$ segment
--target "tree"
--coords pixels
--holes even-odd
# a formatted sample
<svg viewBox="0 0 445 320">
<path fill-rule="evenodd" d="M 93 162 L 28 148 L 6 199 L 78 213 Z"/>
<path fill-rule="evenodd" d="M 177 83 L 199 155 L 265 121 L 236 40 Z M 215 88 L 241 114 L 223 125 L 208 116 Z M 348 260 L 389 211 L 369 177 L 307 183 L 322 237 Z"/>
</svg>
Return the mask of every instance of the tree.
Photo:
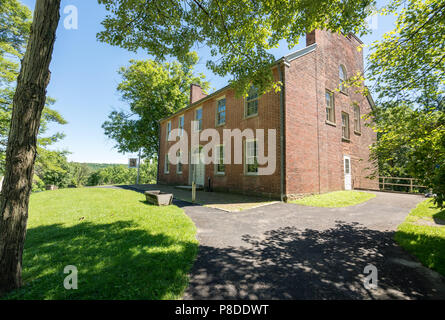
<svg viewBox="0 0 445 320">
<path fill-rule="evenodd" d="M 184 62 L 189 52 L 196 46 L 208 46 L 212 59 L 207 61 L 207 67 L 220 76 L 232 75 L 238 93 L 247 93 L 251 81 L 262 92 L 268 91 L 274 87 L 270 66 L 275 59 L 267 50 L 277 47 L 281 40 L 286 40 L 291 48 L 297 44 L 301 36 L 315 29 L 326 29 L 347 34 L 351 32 L 362 34 L 366 31 L 366 19 L 369 13 L 368 8 L 375 4 L 375 0 L 313 0 L 309 1 L 283 0 L 274 1 L 268 0 L 247 1 L 233 0 L 190 0 L 180 1 L 164 0 L 154 1 L 144 0 L 140 1 L 130 0 L 98 0 L 109 12 L 103 22 L 104 30 L 97 35 L 99 40 L 133 51 L 143 49 L 161 61 L 170 56 L 177 58 L 179 62 Z"/>
<path fill-rule="evenodd" d="M 380 162 L 380 169 L 401 171 L 412 177 L 419 179 L 422 184 L 432 189 L 437 196 L 435 200 L 440 207 L 445 206 L 445 107 L 444 103 L 445 91 L 445 19 L 445 0 L 412 0 L 404 2 L 404 8 L 400 7 L 403 2 L 396 0 L 391 3 L 386 12 L 399 11 L 395 29 L 385 34 L 383 40 L 375 42 L 372 46 L 368 78 L 374 82 L 373 91 L 377 96 L 376 107 L 370 116 L 374 118 L 374 125 L 379 135 L 379 140 L 372 146 L 372 156 Z"/>
<path fill-rule="evenodd" d="M 205 91 L 209 86 L 202 74 L 197 76 L 193 75 L 193 69 L 198 59 L 196 53 L 190 53 L 185 63 L 181 64 L 177 62 L 161 63 L 151 60 L 144 61 L 130 60 L 130 67 L 122 67 L 119 72 L 124 80 L 117 87 L 123 100 L 129 103 L 131 112 L 119 111 L 110 112 L 109 119 L 102 126 L 107 136 L 116 141 L 116 147 L 119 152 L 137 152 L 141 147 L 146 158 L 152 158 L 157 152 L 159 129 L 159 120 L 188 105 L 190 87 L 191 83 L 200 84 Z"/>
<path fill-rule="evenodd" d="M 33 172 L 37 146 L 37 138 L 41 116 L 46 100 L 46 89 L 50 79 L 49 65 L 51 60 L 57 27 L 59 20 L 60 0 L 37 0 L 29 40 L 18 79 L 13 101 L 12 117 L 6 154 L 6 163 L 5 176 L 1 196 L 0 219 L 0 295 L 22 286 L 21 270 L 23 249 L 26 231 L 29 198 L 32 186 Z"/>
</svg>

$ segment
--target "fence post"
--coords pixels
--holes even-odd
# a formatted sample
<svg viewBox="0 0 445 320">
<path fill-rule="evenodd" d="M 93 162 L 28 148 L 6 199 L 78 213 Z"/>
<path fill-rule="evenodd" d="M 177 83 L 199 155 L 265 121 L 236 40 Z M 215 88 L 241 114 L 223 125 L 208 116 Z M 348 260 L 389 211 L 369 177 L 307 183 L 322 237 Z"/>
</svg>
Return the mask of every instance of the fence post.
<svg viewBox="0 0 445 320">
<path fill-rule="evenodd" d="M 410 193 L 413 193 L 413 179 L 410 179 Z"/>
<path fill-rule="evenodd" d="M 383 177 L 383 185 L 382 189 L 384 192 L 385 188 L 385 177 Z"/>
</svg>

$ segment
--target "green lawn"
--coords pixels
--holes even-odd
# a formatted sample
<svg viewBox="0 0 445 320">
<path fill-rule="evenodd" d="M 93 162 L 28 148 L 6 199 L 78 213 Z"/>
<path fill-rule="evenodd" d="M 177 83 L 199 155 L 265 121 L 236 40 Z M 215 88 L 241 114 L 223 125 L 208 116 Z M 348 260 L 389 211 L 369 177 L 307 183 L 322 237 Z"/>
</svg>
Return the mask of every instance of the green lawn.
<svg viewBox="0 0 445 320">
<path fill-rule="evenodd" d="M 404 222 L 399 226 L 394 238 L 403 248 L 411 253 L 415 256 L 426 266 L 437 271 L 445 276 L 445 226 L 442 224 L 445 223 L 445 210 L 441 210 L 435 207 L 431 198 L 422 202 L 414 209 L 411 212 Z M 440 224 L 437 226 L 431 226 L 435 222 Z"/>
<path fill-rule="evenodd" d="M 301 199 L 291 201 L 289 202 L 301 205 L 317 207 L 326 207 L 331 208 L 342 207 L 346 207 L 356 205 L 362 203 L 371 199 L 377 195 L 371 193 L 355 191 L 337 191 L 329 193 L 305 197 Z"/>
<path fill-rule="evenodd" d="M 196 227 L 180 208 L 175 206 L 157 207 L 146 204 L 143 195 L 132 191 L 109 189 L 85 188 L 83 189 L 68 189 L 38 193 L 31 196 L 27 236 L 23 260 L 23 271 L 24 287 L 6 297 L 10 299 L 177 299 L 181 297 L 188 283 L 188 274 L 197 253 Z M 78 290 L 66 290 L 62 284 L 67 275 L 63 273 L 66 265 L 75 265 L 78 270 Z"/>
</svg>

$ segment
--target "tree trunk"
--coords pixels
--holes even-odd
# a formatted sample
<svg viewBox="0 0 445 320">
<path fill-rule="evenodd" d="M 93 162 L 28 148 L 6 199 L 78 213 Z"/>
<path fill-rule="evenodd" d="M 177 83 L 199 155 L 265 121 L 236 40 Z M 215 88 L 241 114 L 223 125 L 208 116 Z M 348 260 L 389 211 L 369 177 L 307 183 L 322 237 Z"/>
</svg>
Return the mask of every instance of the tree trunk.
<svg viewBox="0 0 445 320">
<path fill-rule="evenodd" d="M 30 37 L 17 82 L 14 98 L 11 124 L 6 154 L 6 161 L 5 176 L 1 193 L 0 220 L 0 296 L 22 285 L 21 273 L 22 269 L 22 254 L 25 240 L 29 198 L 31 192 L 37 141 L 41 115 L 46 99 L 46 90 L 50 77 L 49 67 L 55 39 L 55 35 L 60 16 L 60 0 L 37 0 L 36 3 Z"/>
</svg>

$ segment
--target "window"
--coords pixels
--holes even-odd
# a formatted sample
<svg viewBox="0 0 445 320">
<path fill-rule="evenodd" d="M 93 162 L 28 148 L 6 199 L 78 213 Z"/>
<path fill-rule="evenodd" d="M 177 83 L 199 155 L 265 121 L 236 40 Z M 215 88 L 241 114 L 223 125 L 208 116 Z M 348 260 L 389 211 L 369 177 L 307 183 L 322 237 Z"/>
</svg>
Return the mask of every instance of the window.
<svg viewBox="0 0 445 320">
<path fill-rule="evenodd" d="M 354 105 L 354 131 L 360 133 L 361 131 L 361 125 L 360 121 L 361 117 L 360 112 L 360 107 L 358 105 Z"/>
<path fill-rule="evenodd" d="M 223 98 L 217 101 L 216 122 L 216 124 L 219 125 L 225 124 L 226 116 L 226 100 L 227 99 Z"/>
<path fill-rule="evenodd" d="M 350 140 L 348 139 L 350 138 L 349 131 L 349 115 L 346 113 L 342 112 L 342 138 Z"/>
<path fill-rule="evenodd" d="M 181 157 L 182 155 L 181 151 L 177 151 L 176 155 L 178 159 L 177 165 L 176 170 L 177 168 L 177 174 L 181 174 L 182 172 L 183 165 L 181 161 Z"/>
<path fill-rule="evenodd" d="M 247 117 L 252 116 L 258 114 L 258 90 L 253 86 L 252 86 L 249 91 L 248 96 L 246 100 L 246 105 L 245 116 Z"/>
<path fill-rule="evenodd" d="M 255 140 L 247 140 L 245 144 L 246 149 L 245 152 L 245 170 L 246 174 L 257 174 L 258 172 L 258 161 L 257 156 L 258 152 L 257 147 L 257 141 Z"/>
<path fill-rule="evenodd" d="M 179 134 L 181 136 L 183 136 L 184 124 L 184 117 L 183 115 L 179 117 L 178 123 L 178 127 L 180 131 Z"/>
<path fill-rule="evenodd" d="M 196 108 L 195 115 L 196 126 L 195 129 L 197 131 L 201 131 L 202 129 L 202 108 L 198 108 L 197 110 Z"/>
<path fill-rule="evenodd" d="M 215 159 L 216 173 L 219 174 L 223 174 L 225 173 L 224 156 L 224 146 L 222 145 L 218 145 L 216 148 L 216 155 Z"/>
<path fill-rule="evenodd" d="M 330 122 L 335 123 L 335 114 L 334 97 L 332 92 L 328 91 L 327 90 L 325 95 L 326 99 L 326 120 Z"/>
<path fill-rule="evenodd" d="M 340 65 L 339 70 L 339 88 L 341 92 L 346 92 L 346 88 L 345 83 L 347 79 L 346 67 L 345 69 L 344 65 Z"/>
<path fill-rule="evenodd" d="M 166 140 L 168 141 L 171 131 L 171 122 L 170 120 L 167 124 Z"/>
<path fill-rule="evenodd" d="M 170 165 L 168 154 L 166 154 L 165 157 L 164 169 L 164 173 L 168 174 L 169 173 Z"/>
</svg>

